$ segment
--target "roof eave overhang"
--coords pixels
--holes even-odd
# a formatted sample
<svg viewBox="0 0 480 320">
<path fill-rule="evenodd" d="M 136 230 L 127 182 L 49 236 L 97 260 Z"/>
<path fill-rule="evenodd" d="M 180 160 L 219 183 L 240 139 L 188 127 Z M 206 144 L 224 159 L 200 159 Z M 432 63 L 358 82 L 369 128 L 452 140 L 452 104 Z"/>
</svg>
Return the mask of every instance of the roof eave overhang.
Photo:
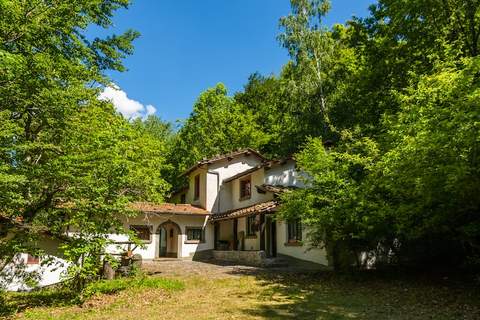
<svg viewBox="0 0 480 320">
<path fill-rule="evenodd" d="M 201 217 L 209 216 L 212 214 L 210 213 L 198 213 L 180 212 L 164 212 L 154 211 L 142 210 L 141 212 L 149 214 L 169 215 L 173 215 L 190 216 L 203 216 Z"/>
<path fill-rule="evenodd" d="M 236 219 L 258 214 L 265 214 L 274 213 L 278 211 L 279 205 L 280 204 L 276 203 L 271 207 L 265 208 L 257 210 L 251 212 L 247 212 L 238 214 L 235 214 L 236 211 L 231 212 L 225 215 L 221 214 L 218 214 L 219 217 L 215 217 L 215 214 L 211 215 L 209 219 L 210 222 L 214 222 L 228 220 Z M 239 209 L 237 210 L 241 210 L 243 209 Z"/>
<path fill-rule="evenodd" d="M 181 174 L 180 173 L 180 177 L 190 174 L 193 171 L 203 166 L 207 166 L 216 162 L 221 161 L 226 159 L 229 161 L 233 160 L 233 159 L 242 155 L 254 155 L 263 161 L 268 161 L 264 156 L 254 149 L 248 148 L 247 149 L 235 152 L 229 153 L 231 154 L 226 154 L 221 157 L 217 159 L 215 158 L 202 160 L 198 162 L 194 165 L 192 166 Z"/>
</svg>

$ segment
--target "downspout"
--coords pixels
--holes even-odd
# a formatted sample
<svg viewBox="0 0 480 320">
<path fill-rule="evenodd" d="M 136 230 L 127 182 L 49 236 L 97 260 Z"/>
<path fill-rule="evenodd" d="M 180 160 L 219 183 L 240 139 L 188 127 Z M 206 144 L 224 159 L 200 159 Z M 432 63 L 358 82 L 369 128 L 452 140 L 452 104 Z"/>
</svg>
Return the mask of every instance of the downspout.
<svg viewBox="0 0 480 320">
<path fill-rule="evenodd" d="M 217 176 L 217 197 L 218 201 L 217 202 L 217 213 L 221 212 L 220 211 L 220 202 L 221 202 L 219 189 L 220 187 L 220 177 L 218 172 L 207 170 L 208 175 L 209 174 L 212 174 Z"/>
</svg>

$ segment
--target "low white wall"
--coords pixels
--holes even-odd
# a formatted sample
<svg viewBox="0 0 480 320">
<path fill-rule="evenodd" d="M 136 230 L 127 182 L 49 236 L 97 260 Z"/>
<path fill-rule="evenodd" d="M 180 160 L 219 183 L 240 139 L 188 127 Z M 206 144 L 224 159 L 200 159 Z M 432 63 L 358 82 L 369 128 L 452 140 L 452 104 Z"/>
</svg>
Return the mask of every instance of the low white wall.
<svg viewBox="0 0 480 320">
<path fill-rule="evenodd" d="M 7 273 L 7 278 L 0 278 L 0 286 L 8 291 L 29 291 L 34 288 L 28 286 L 23 279 L 12 275 L 22 269 L 28 273 L 37 273 L 39 277 L 37 285 L 38 287 L 42 287 L 52 285 L 61 282 L 66 273 L 69 263 L 62 259 L 51 255 L 43 256 L 43 260 L 48 260 L 50 261 L 48 265 L 37 264 L 26 264 L 28 254 L 20 254 L 13 263 L 7 266 L 4 271 Z"/>
<path fill-rule="evenodd" d="M 303 228 L 302 237 L 304 241 L 302 246 L 292 246 L 286 245 L 287 241 L 287 225 L 284 221 L 278 220 L 276 221 L 277 245 L 277 252 L 280 254 L 291 256 L 298 259 L 303 260 L 309 261 L 328 266 L 327 254 L 325 249 L 319 248 L 313 248 L 309 246 L 306 237 L 308 230 L 307 228 Z"/>
<path fill-rule="evenodd" d="M 68 262 L 64 260 L 58 250 L 59 242 L 46 237 L 40 240 L 35 244 L 37 248 L 43 250 L 45 254 L 41 259 L 39 264 L 27 264 L 28 254 L 19 254 L 11 264 L 7 265 L 3 271 L 6 276 L 2 278 L 0 276 L 0 286 L 8 291 L 28 291 L 32 289 L 25 282 L 23 278 L 14 276 L 16 273 L 20 271 L 28 273 L 38 273 L 38 287 L 42 287 L 52 285 L 61 282 L 66 274 L 69 264 Z"/>
</svg>

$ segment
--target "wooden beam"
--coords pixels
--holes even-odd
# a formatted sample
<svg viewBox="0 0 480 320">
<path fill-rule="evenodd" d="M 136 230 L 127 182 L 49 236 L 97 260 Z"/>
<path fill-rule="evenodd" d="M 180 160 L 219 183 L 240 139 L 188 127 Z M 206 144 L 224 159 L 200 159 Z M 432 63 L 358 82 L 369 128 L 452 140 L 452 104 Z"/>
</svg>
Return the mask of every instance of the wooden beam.
<svg viewBox="0 0 480 320">
<path fill-rule="evenodd" d="M 262 213 L 260 215 L 260 250 L 265 250 L 265 215 L 266 214 Z"/>
<path fill-rule="evenodd" d="M 238 250 L 238 219 L 235 218 L 233 221 L 233 242 L 234 240 L 233 246 L 233 250 Z"/>
</svg>

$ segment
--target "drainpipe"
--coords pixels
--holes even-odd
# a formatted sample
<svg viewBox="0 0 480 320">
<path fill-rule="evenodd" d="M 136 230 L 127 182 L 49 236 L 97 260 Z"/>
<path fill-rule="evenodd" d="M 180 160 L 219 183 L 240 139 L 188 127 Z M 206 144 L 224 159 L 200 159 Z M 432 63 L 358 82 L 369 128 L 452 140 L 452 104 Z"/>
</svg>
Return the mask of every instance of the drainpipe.
<svg viewBox="0 0 480 320">
<path fill-rule="evenodd" d="M 217 212 L 220 212 L 220 195 L 219 191 L 220 185 L 220 177 L 218 172 L 208 170 L 207 172 L 208 174 L 212 174 L 217 176 L 217 197 L 218 201 L 217 202 Z"/>
</svg>

